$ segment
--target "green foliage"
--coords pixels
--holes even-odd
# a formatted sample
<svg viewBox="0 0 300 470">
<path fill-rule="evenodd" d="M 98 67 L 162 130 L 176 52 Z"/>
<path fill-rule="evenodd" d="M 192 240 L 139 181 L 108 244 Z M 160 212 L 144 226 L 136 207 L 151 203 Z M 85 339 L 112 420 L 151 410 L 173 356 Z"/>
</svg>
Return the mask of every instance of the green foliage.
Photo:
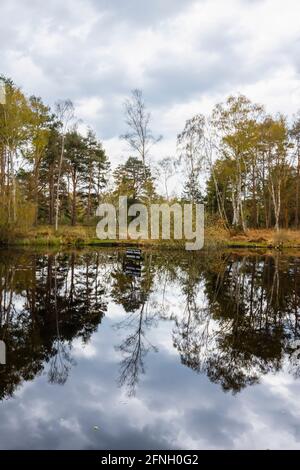
<svg viewBox="0 0 300 470">
<path fill-rule="evenodd" d="M 217 104 L 208 118 L 199 113 L 187 121 L 177 140 L 179 158 L 167 157 L 160 160 L 158 176 L 163 176 L 165 197 L 158 195 L 153 168 L 146 164 L 152 145 L 159 141 L 161 137 L 154 137 L 150 127 L 150 114 L 147 110 L 141 90 L 135 90 L 125 105 L 127 132 L 123 137 L 131 147 L 133 154 L 125 163 L 118 166 L 114 172 L 114 188 L 108 186 L 110 163 L 101 143 L 90 128 L 86 135 L 81 134 L 76 126 L 68 126 L 64 120 L 63 110 L 69 110 L 69 124 L 73 113 L 73 104 L 68 100 L 59 103 L 54 112 L 37 96 L 28 96 L 10 79 L 1 76 L 5 89 L 5 102 L 0 105 L 0 241 L 9 239 L 11 234 L 42 224 L 56 225 L 58 213 L 60 224 L 96 224 L 95 213 L 100 200 L 115 202 L 119 196 L 127 196 L 129 205 L 135 202 L 150 203 L 154 201 L 169 202 L 168 181 L 176 172 L 182 174 L 183 188 L 182 201 L 205 202 L 207 212 L 229 229 L 231 233 L 244 232 L 249 228 L 278 228 L 298 227 L 300 218 L 300 117 L 296 117 L 290 129 L 286 118 L 279 114 L 274 117 L 266 114 L 263 106 L 252 102 L 243 95 L 229 96 L 225 102 Z"/>
<path fill-rule="evenodd" d="M 28 97 L 9 79 L 2 77 L 5 85 L 5 102 L 0 105 L 0 193 L 1 209 L 0 220 L 2 239 L 8 239 L 10 234 L 22 227 L 48 222 L 54 224 L 56 199 L 59 190 L 59 214 L 61 219 L 75 225 L 77 219 L 81 221 L 89 220 L 94 214 L 102 192 L 107 182 L 109 163 L 101 144 L 91 129 L 85 138 L 75 128 L 64 134 L 65 130 L 61 115 L 53 113 L 49 107 L 38 97 L 32 96 Z"/>
<path fill-rule="evenodd" d="M 146 202 L 155 196 L 154 177 L 152 176 L 150 168 L 137 158 L 133 157 L 129 157 L 125 163 L 118 166 L 114 173 L 115 185 L 115 196 L 122 196 L 127 195 L 129 203 L 133 203 L 138 201 L 142 202 Z"/>
</svg>

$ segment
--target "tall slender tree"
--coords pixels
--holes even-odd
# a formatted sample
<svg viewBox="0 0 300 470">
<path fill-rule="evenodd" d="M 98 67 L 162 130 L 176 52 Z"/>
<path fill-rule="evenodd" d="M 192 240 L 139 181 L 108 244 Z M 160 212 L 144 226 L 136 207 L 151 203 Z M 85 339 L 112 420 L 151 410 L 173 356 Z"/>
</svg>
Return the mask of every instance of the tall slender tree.
<svg viewBox="0 0 300 470">
<path fill-rule="evenodd" d="M 56 103 L 55 110 L 58 120 L 60 124 L 61 142 L 60 156 L 59 160 L 57 178 L 56 192 L 55 213 L 55 230 L 58 230 L 59 217 L 60 195 L 61 179 L 64 154 L 65 146 L 65 140 L 66 134 L 74 120 L 74 108 L 73 104 L 71 100 L 66 100 L 64 101 L 59 101 Z"/>
<path fill-rule="evenodd" d="M 124 102 L 125 120 L 128 129 L 125 134 L 121 135 L 121 139 L 125 140 L 134 154 L 142 160 L 144 166 L 148 163 L 146 160 L 149 155 L 152 146 L 161 140 L 163 136 L 154 136 L 150 126 L 151 118 L 151 114 L 147 109 L 143 96 L 142 91 L 138 89 L 134 89 L 132 92 L 131 97 Z"/>
</svg>

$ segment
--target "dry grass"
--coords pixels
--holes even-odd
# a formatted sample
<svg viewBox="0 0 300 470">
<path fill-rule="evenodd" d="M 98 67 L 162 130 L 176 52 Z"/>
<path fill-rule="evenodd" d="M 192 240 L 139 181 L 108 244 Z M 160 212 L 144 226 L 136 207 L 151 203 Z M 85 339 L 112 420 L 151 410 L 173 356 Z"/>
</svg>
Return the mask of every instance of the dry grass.
<svg viewBox="0 0 300 470">
<path fill-rule="evenodd" d="M 214 220 L 215 223 L 205 224 L 205 248 L 232 247 L 247 248 L 300 248 L 300 230 L 283 229 L 278 232 L 272 229 L 250 229 L 244 234 L 230 235 L 222 225 Z M 44 246 L 52 246 L 67 245 L 71 246 L 88 245 L 123 245 L 130 244 L 130 240 L 124 240 L 124 243 L 116 240 L 97 240 L 95 227 L 89 226 L 61 226 L 57 232 L 50 226 L 44 225 L 32 228 L 28 230 L 22 229 L 16 230 L 13 238 L 9 241 L 14 244 Z M 168 248 L 176 248 L 180 249 L 184 247 L 184 241 L 176 240 L 144 240 L 137 242 L 145 247 Z M 137 244 L 136 240 L 131 243 Z"/>
<path fill-rule="evenodd" d="M 205 232 L 204 237 L 205 247 L 210 248 L 217 247 L 227 242 L 229 238 L 229 235 L 224 226 L 220 224 L 215 224 L 217 225 L 213 225 L 205 226 Z"/>
<path fill-rule="evenodd" d="M 227 235 L 227 242 L 235 244 L 241 243 L 243 245 L 249 244 L 250 245 L 254 245 L 276 247 L 280 246 L 285 247 L 296 247 L 300 246 L 300 230 L 284 229 L 280 229 L 278 232 L 273 229 L 250 229 L 244 234 L 236 235 L 231 237 Z"/>
</svg>

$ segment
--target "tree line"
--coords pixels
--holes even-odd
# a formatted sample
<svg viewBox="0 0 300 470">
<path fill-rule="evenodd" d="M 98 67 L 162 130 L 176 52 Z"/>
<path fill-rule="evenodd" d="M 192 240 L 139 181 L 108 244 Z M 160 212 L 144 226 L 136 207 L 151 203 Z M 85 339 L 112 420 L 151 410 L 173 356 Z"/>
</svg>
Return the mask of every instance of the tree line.
<svg viewBox="0 0 300 470">
<path fill-rule="evenodd" d="M 188 170 L 188 197 L 193 200 L 202 198 L 206 204 L 208 213 L 218 215 L 229 230 L 245 230 L 249 227 L 262 228 L 299 227 L 300 151 L 300 115 L 299 113 L 290 124 L 287 117 L 279 113 L 275 116 L 267 114 L 263 106 L 252 102 L 243 95 L 229 96 L 225 103 L 216 104 L 210 116 L 199 114 L 186 122 L 184 130 L 178 137 L 178 145 Z M 204 172 L 206 176 L 206 187 L 203 195 L 199 194 L 199 179 Z"/>
<path fill-rule="evenodd" d="M 27 97 L 11 80 L 1 77 L 5 87 L 5 100 L 0 106 L 0 225 L 7 228 L 15 226 L 25 219 L 32 223 L 47 223 L 58 228 L 58 224 L 65 222 L 75 225 L 79 221 L 88 221 L 93 217 L 101 192 L 106 185 L 109 166 L 109 161 L 101 143 L 91 128 L 83 136 L 78 129 L 78 122 L 75 118 L 73 103 L 69 100 L 57 101 L 54 110 L 44 104 L 41 98 L 34 96 Z"/>
<path fill-rule="evenodd" d="M 124 104 L 126 132 L 120 136 L 129 146 L 132 155 L 111 174 L 109 159 L 95 132 L 90 128 L 84 134 L 79 131 L 79 122 L 75 116 L 73 103 L 69 100 L 58 101 L 52 109 L 36 96 L 26 96 L 13 81 L 1 76 L 5 98 L 0 105 L 0 226 L 2 231 L 23 224 L 49 224 L 58 229 L 59 224 L 93 224 L 96 208 L 101 200 L 126 194 L 130 201 L 190 201 L 194 203 L 205 202 L 207 214 L 219 221 L 230 231 L 246 231 L 249 227 L 260 228 L 300 227 L 300 114 L 296 115 L 292 123 L 284 114 L 270 115 L 262 105 L 252 102 L 244 95 L 230 96 L 224 103 L 216 104 L 209 116 L 198 114 L 187 120 L 182 131 L 177 135 L 177 154 L 153 159 L 153 147 L 163 136 L 154 134 L 151 128 L 151 116 L 140 90 L 134 90 Z M 175 175 L 184 181 L 182 195 L 170 190 L 170 181 Z"/>
</svg>

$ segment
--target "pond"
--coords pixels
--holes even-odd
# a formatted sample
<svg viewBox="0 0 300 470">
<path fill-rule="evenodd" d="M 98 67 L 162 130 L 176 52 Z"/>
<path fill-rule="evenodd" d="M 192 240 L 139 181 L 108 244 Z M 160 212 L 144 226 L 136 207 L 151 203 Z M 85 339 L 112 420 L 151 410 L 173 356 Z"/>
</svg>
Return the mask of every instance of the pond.
<svg viewBox="0 0 300 470">
<path fill-rule="evenodd" d="M 110 249 L 67 251 L 38 250 L 0 250 L 0 339 L 6 343 L 6 365 L 0 365 L 0 449 L 245 449 L 300 448 L 300 256 L 277 253 L 264 254 L 244 252 L 207 252 L 145 251 L 141 262 L 128 260 L 124 251 Z"/>
</svg>

